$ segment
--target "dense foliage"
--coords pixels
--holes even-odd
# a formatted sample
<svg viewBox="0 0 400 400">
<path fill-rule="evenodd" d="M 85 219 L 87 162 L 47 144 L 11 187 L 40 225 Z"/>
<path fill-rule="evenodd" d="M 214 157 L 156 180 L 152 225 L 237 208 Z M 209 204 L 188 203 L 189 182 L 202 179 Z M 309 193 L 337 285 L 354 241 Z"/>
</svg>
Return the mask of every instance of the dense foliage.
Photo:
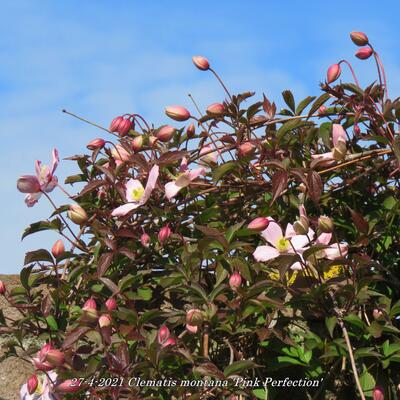
<svg viewBox="0 0 400 400">
<path fill-rule="evenodd" d="M 49 251 L 43 248 L 27 253 L 19 287 L 1 290 L 8 301 L 22 312 L 18 322 L 0 318 L 1 332 L 14 335 L 7 345 L 7 356 L 19 356 L 34 364 L 37 372 L 21 390 L 25 398 L 156 399 L 279 399 L 284 394 L 294 399 L 333 399 L 380 398 L 395 399 L 400 380 L 399 299 L 400 219 L 399 172 L 400 158 L 399 143 L 400 101 L 388 99 L 385 73 L 379 57 L 364 34 L 356 32 L 350 36 L 359 49 L 356 56 L 377 63 L 378 81 L 362 89 L 349 63 L 344 60 L 330 67 L 320 95 L 296 102 L 290 90 L 282 92 L 286 107 L 279 111 L 267 97 L 255 98 L 254 92 L 231 95 L 204 57 L 192 58 L 198 69 L 211 72 L 221 83 L 227 98 L 210 106 L 199 119 L 180 106 L 167 107 L 166 114 L 178 123 L 155 128 L 138 114 L 127 114 L 113 120 L 105 139 L 96 139 L 88 144 L 89 153 L 67 158 L 77 163 L 78 174 L 67 178 L 65 184 L 85 183 L 77 195 L 69 195 L 54 176 L 59 156 L 55 150 L 51 168 L 37 163 L 37 176 L 21 176 L 17 188 L 27 194 L 26 205 L 33 206 L 41 194 L 53 203 L 54 213 L 47 219 L 27 227 L 22 237 L 48 229 L 63 236 Z M 250 385 L 265 378 L 303 380 L 297 387 Z M 68 205 L 54 205 L 50 191 L 60 188 L 65 192 Z M 341 68 L 348 65 L 353 73 L 354 83 L 340 82 Z M 140 384 L 140 380 L 127 384 L 131 378 L 164 381 L 156 386 Z M 189 387 L 179 383 L 185 379 L 209 384 Z M 22 339 L 30 334 L 40 339 L 28 347 Z M 238 377 L 251 379 L 246 386 Z"/>
</svg>

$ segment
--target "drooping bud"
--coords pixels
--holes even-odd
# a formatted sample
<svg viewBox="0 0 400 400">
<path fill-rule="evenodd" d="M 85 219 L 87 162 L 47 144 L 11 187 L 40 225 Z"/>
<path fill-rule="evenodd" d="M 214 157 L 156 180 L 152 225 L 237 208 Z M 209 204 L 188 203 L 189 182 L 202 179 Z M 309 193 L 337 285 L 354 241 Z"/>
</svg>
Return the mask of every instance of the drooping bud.
<svg viewBox="0 0 400 400">
<path fill-rule="evenodd" d="M 377 320 L 381 320 L 384 315 L 383 311 L 379 309 L 375 308 L 373 311 L 373 315 L 372 313 L 374 319 Z"/>
<path fill-rule="evenodd" d="M 300 216 L 299 220 L 295 221 L 293 225 L 293 228 L 296 234 L 299 235 L 305 235 L 308 233 L 309 229 L 309 222 L 308 218 L 304 217 L 305 216 Z"/>
<path fill-rule="evenodd" d="M 172 346 L 176 345 L 176 340 L 174 338 L 170 337 L 162 344 L 163 349 L 164 348 L 168 346 Z"/>
<path fill-rule="evenodd" d="M 110 315 L 106 314 L 104 314 L 99 317 L 99 324 L 100 328 L 102 328 L 110 326 L 112 321 Z"/>
<path fill-rule="evenodd" d="M 384 400 L 384 390 L 380 386 L 376 386 L 373 390 L 372 395 L 372 399 L 375 400 Z"/>
<path fill-rule="evenodd" d="M 55 387 L 55 391 L 61 393 L 74 393 L 80 390 L 81 389 L 81 385 L 80 384 L 76 382 L 76 379 L 72 380 L 73 379 L 68 379 L 66 380 Z"/>
<path fill-rule="evenodd" d="M 89 310 L 93 309 L 95 310 L 97 309 L 97 305 L 94 299 L 92 298 L 90 298 L 84 303 L 83 310 Z"/>
<path fill-rule="evenodd" d="M 167 142 L 172 138 L 176 131 L 177 130 L 173 127 L 169 125 L 163 125 L 158 131 L 156 135 L 157 139 L 161 141 L 162 142 Z"/>
<path fill-rule="evenodd" d="M 116 308 L 117 310 L 117 303 L 115 299 L 114 298 L 110 298 L 105 302 L 105 306 L 109 312 L 114 311 Z"/>
<path fill-rule="evenodd" d="M 253 221 L 252 220 L 248 226 L 248 229 L 259 231 L 263 231 L 264 230 L 268 227 L 269 223 L 269 219 L 265 217 L 257 217 Z"/>
<path fill-rule="evenodd" d="M 192 60 L 195 66 L 199 69 L 204 71 L 209 69 L 210 67 L 209 61 L 205 57 L 201 56 L 194 56 L 193 55 Z"/>
<path fill-rule="evenodd" d="M 86 222 L 88 218 L 87 214 L 83 208 L 79 205 L 75 204 L 72 205 L 71 204 L 67 213 L 69 219 L 75 223 L 79 225 L 80 225 Z"/>
<path fill-rule="evenodd" d="M 358 46 L 364 46 L 368 44 L 369 42 L 369 40 L 366 34 L 362 32 L 351 32 L 350 35 L 352 42 Z"/>
<path fill-rule="evenodd" d="M 239 147 L 239 155 L 244 157 L 252 155 L 255 151 L 256 150 L 256 146 L 252 143 L 249 141 L 242 143 Z"/>
<path fill-rule="evenodd" d="M 211 116 L 216 117 L 222 116 L 225 112 L 225 107 L 223 104 L 219 103 L 214 103 L 207 107 L 206 112 L 207 114 Z"/>
<path fill-rule="evenodd" d="M 105 144 L 105 140 L 101 138 L 96 138 L 89 142 L 86 147 L 90 150 L 94 150 L 103 148 Z"/>
<path fill-rule="evenodd" d="M 124 162 L 129 161 L 130 157 L 130 153 L 122 146 L 120 144 L 116 144 L 115 147 L 112 148 L 111 152 L 113 157 L 117 160 L 123 161 Z"/>
<path fill-rule="evenodd" d="M 98 316 L 97 307 L 96 303 L 94 299 L 90 298 L 85 303 L 82 309 L 83 310 L 83 314 L 82 315 L 81 320 L 86 323 L 93 323 L 98 320 Z"/>
<path fill-rule="evenodd" d="M 60 239 L 54 243 L 54 244 L 51 250 L 52 253 L 55 258 L 57 258 L 61 256 L 61 255 L 65 253 L 65 247 L 63 241 Z"/>
<path fill-rule="evenodd" d="M 339 77 L 341 73 L 341 68 L 339 64 L 333 64 L 328 68 L 327 75 L 327 83 L 329 84 L 337 80 Z"/>
<path fill-rule="evenodd" d="M 0 280 L 0 295 L 4 295 L 6 291 L 6 287 L 3 281 Z"/>
<path fill-rule="evenodd" d="M 318 220 L 318 227 L 322 233 L 332 233 L 334 229 L 334 225 L 332 220 L 329 217 L 325 216 L 320 216 Z"/>
<path fill-rule="evenodd" d="M 143 136 L 141 135 L 136 137 L 132 140 L 131 145 L 132 150 L 136 152 L 140 151 L 143 145 Z"/>
<path fill-rule="evenodd" d="M 167 326 L 165 325 L 163 325 L 159 330 L 157 335 L 158 343 L 162 345 L 164 343 L 165 343 L 170 336 L 170 332 Z"/>
<path fill-rule="evenodd" d="M 132 122 L 128 119 L 123 118 L 122 116 L 117 116 L 119 117 L 114 118 L 110 125 L 110 126 L 109 130 L 112 132 L 117 133 L 121 136 L 125 136 L 129 131 L 132 127 Z"/>
<path fill-rule="evenodd" d="M 121 116 L 116 116 L 112 121 L 110 125 L 109 130 L 110 131 L 115 133 L 119 131 L 118 130 L 120 124 L 123 120 L 123 117 Z"/>
<path fill-rule="evenodd" d="M 167 241 L 170 236 L 171 236 L 172 232 L 168 225 L 168 224 L 161 228 L 161 229 L 158 234 L 158 239 L 161 244 L 162 244 Z"/>
<path fill-rule="evenodd" d="M 234 290 L 240 287 L 242 283 L 242 278 L 240 274 L 241 273 L 235 272 L 230 276 L 229 283 L 230 287 Z"/>
<path fill-rule="evenodd" d="M 17 188 L 20 192 L 25 193 L 35 193 L 40 192 L 41 189 L 39 179 L 35 176 L 29 175 L 25 175 L 20 177 L 17 181 Z"/>
<path fill-rule="evenodd" d="M 27 389 L 29 394 L 32 395 L 36 390 L 38 386 L 38 379 L 35 373 L 28 379 L 27 384 Z"/>
<path fill-rule="evenodd" d="M 190 112 L 185 108 L 184 107 L 175 105 L 176 106 L 170 106 L 166 107 L 165 112 L 166 115 L 172 119 L 176 120 L 177 121 L 185 121 L 189 119 L 190 117 Z"/>
<path fill-rule="evenodd" d="M 196 327 L 201 325 L 203 321 L 203 314 L 201 310 L 197 309 L 190 309 L 186 314 L 186 323 L 191 326 L 196 326 Z"/>
<path fill-rule="evenodd" d="M 150 237 L 147 233 L 144 232 L 141 236 L 140 239 L 141 244 L 145 247 L 149 247 L 151 238 Z"/>
<path fill-rule="evenodd" d="M 65 361 L 65 358 L 64 353 L 59 350 L 55 349 L 50 349 L 47 353 L 44 360 L 54 367 L 59 367 L 63 365 Z"/>
<path fill-rule="evenodd" d="M 362 60 L 368 59 L 373 53 L 373 50 L 369 47 L 363 47 L 359 49 L 355 54 L 356 57 Z"/>
<path fill-rule="evenodd" d="M 195 127 L 194 123 L 191 123 L 188 127 L 186 132 L 187 138 L 192 138 L 195 134 Z"/>
</svg>

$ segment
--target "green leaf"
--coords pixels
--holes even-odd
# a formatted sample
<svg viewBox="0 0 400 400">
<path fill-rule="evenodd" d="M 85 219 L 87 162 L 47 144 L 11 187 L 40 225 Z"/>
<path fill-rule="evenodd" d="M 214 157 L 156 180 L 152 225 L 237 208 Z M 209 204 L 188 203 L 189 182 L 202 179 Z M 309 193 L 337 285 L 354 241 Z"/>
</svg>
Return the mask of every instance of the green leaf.
<svg viewBox="0 0 400 400">
<path fill-rule="evenodd" d="M 375 380 L 371 374 L 367 371 L 364 371 L 360 377 L 360 382 L 362 389 L 365 393 L 364 394 L 370 397 L 375 386 L 376 385 Z"/>
<path fill-rule="evenodd" d="M 325 322 L 326 326 L 331 337 L 333 338 L 333 332 L 335 327 L 338 322 L 336 315 L 331 317 L 326 317 Z"/>
<path fill-rule="evenodd" d="M 55 316 L 50 315 L 46 317 L 46 321 L 51 330 L 56 331 L 58 330 L 58 325 L 54 317 Z"/>
<path fill-rule="evenodd" d="M 238 164 L 235 162 L 232 161 L 225 163 L 214 169 L 212 176 L 212 180 L 215 182 L 217 182 L 225 175 L 229 172 L 237 168 Z"/>
<path fill-rule="evenodd" d="M 143 300 L 147 301 L 151 300 L 153 294 L 152 289 L 147 287 L 148 288 L 144 287 L 143 288 L 139 288 L 137 291 L 139 298 Z"/>
<path fill-rule="evenodd" d="M 331 148 L 331 141 L 332 123 L 330 122 L 325 122 L 321 124 L 318 131 L 318 136 L 322 141 L 327 148 Z"/>
<path fill-rule="evenodd" d="M 24 261 L 24 265 L 31 263 L 40 261 L 44 261 L 53 263 L 53 258 L 51 254 L 45 249 L 39 249 L 34 251 L 28 252 L 26 253 Z"/>
<path fill-rule="evenodd" d="M 352 325 L 358 327 L 356 328 L 364 329 L 365 327 L 364 322 L 356 315 L 352 314 L 343 318 L 344 320 L 345 321 Z"/>
<path fill-rule="evenodd" d="M 252 392 L 255 397 L 260 400 L 267 400 L 268 398 L 268 393 L 267 389 L 254 389 Z"/>
<path fill-rule="evenodd" d="M 289 90 L 284 90 L 282 93 L 282 95 L 286 104 L 287 104 L 291 111 L 295 112 L 295 102 L 294 97 L 291 91 Z"/>
<path fill-rule="evenodd" d="M 22 240 L 27 236 L 40 231 L 49 230 L 60 230 L 62 226 L 61 220 L 57 218 L 52 221 L 41 221 L 34 223 L 30 225 L 25 229 L 21 239 Z"/>
<path fill-rule="evenodd" d="M 314 102 L 308 114 L 309 117 L 313 115 L 319 108 L 322 105 L 328 100 L 330 99 L 330 95 L 328 93 L 324 93 Z"/>
<path fill-rule="evenodd" d="M 224 369 L 224 375 L 227 377 L 234 374 L 238 374 L 242 372 L 251 368 L 255 368 L 257 366 L 256 365 L 253 361 L 249 360 L 242 360 L 244 361 L 240 361 L 234 362 L 228 366 Z"/>
<path fill-rule="evenodd" d="M 296 109 L 296 115 L 300 115 L 303 111 L 316 97 L 314 96 L 309 96 L 300 102 Z"/>
<path fill-rule="evenodd" d="M 29 290 L 29 278 L 33 267 L 32 266 L 30 267 L 26 267 L 21 270 L 20 275 L 20 281 L 22 285 L 25 289 Z"/>
</svg>

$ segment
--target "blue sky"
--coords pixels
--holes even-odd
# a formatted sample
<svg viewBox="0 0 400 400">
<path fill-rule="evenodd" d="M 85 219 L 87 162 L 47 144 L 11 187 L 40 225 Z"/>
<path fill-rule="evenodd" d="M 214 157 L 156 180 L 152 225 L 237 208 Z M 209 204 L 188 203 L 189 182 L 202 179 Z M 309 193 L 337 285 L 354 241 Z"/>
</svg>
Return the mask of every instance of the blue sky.
<svg viewBox="0 0 400 400">
<path fill-rule="evenodd" d="M 391 96 L 400 93 L 400 61 L 398 45 L 400 30 L 398 19 L 400 7 L 396 1 L 373 2 L 327 1 L 191 1 L 150 2 L 132 1 L 1 1 L 2 19 L 0 26 L 0 49 L 2 56 L 0 67 L 0 125 L 2 178 L 0 205 L 1 214 L 0 237 L 2 256 L 0 273 L 16 273 L 21 269 L 25 251 L 42 247 L 50 248 L 57 237 L 49 233 L 40 233 L 21 242 L 20 237 L 24 227 L 49 215 L 50 209 L 44 198 L 33 208 L 28 209 L 15 185 L 18 175 L 32 173 L 35 159 L 48 163 L 52 147 L 57 147 L 62 158 L 83 152 L 87 142 L 104 133 L 60 113 L 65 108 L 106 126 L 114 116 L 128 112 L 140 113 L 156 124 L 168 122 L 162 111 L 167 104 L 181 104 L 191 107 L 187 94 L 191 92 L 202 107 L 224 98 L 224 94 L 211 75 L 196 70 L 191 63 L 191 55 L 206 55 L 233 92 L 254 90 L 261 95 L 264 91 L 271 99 L 279 99 L 280 91 L 291 88 L 297 99 L 318 93 L 318 83 L 324 79 L 327 67 L 342 58 L 352 60 L 364 85 L 374 78 L 372 61 L 362 62 L 354 59 L 355 46 L 349 40 L 348 33 L 353 30 L 364 30 L 378 50 L 386 66 Z M 63 161 L 57 174 L 60 180 L 74 171 L 72 162 Z M 66 202 L 62 195 L 55 193 L 55 199 L 60 204 Z"/>
</svg>

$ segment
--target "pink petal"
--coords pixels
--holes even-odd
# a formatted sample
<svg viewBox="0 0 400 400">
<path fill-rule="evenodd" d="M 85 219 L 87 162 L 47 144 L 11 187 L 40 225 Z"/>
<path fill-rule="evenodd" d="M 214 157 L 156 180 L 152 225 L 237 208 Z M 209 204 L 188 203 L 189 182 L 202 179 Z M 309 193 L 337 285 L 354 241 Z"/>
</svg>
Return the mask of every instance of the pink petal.
<svg viewBox="0 0 400 400">
<path fill-rule="evenodd" d="M 41 171 L 41 161 L 37 160 L 35 162 L 35 171 L 38 178 L 40 179 Z"/>
<path fill-rule="evenodd" d="M 194 334 L 197 333 L 198 329 L 198 326 L 191 326 L 193 325 L 186 324 L 185 326 L 186 328 L 189 332 Z"/>
<path fill-rule="evenodd" d="M 328 248 L 323 250 L 325 257 L 330 260 L 334 260 L 339 258 L 344 257 L 348 254 L 348 244 L 346 243 L 340 243 L 340 245 L 336 243 L 335 243 Z M 340 246 L 340 250 L 339 251 L 339 246 Z"/>
<path fill-rule="evenodd" d="M 175 180 L 170 182 L 168 182 L 165 186 L 165 193 L 168 200 L 170 200 L 177 195 L 177 194 L 182 188 L 182 187 L 177 185 Z"/>
<path fill-rule="evenodd" d="M 256 260 L 260 262 L 264 262 L 275 258 L 279 256 L 280 254 L 278 250 L 273 247 L 269 246 L 260 246 L 258 247 L 257 247 L 253 254 L 253 255 Z"/>
<path fill-rule="evenodd" d="M 295 232 L 292 224 L 288 223 L 285 231 L 285 238 L 290 238 L 297 235 L 296 232 Z"/>
<path fill-rule="evenodd" d="M 328 245 L 330 242 L 332 237 L 332 233 L 321 233 L 316 240 L 316 243 L 321 244 Z"/>
<path fill-rule="evenodd" d="M 333 124 L 332 127 L 332 137 L 333 145 L 335 148 L 338 144 L 340 139 L 345 142 L 346 142 L 346 133 L 342 125 L 338 124 Z"/>
<path fill-rule="evenodd" d="M 145 204 L 148 200 L 150 196 L 156 185 L 157 180 L 159 175 L 159 167 L 160 166 L 156 165 L 151 168 L 149 175 L 144 192 L 144 193 L 140 202 L 141 205 Z"/>
<path fill-rule="evenodd" d="M 282 230 L 278 224 L 269 217 L 267 217 L 270 221 L 270 222 L 268 226 L 265 230 L 261 232 L 261 236 L 272 245 L 276 246 L 277 242 L 283 237 L 283 233 Z"/>
<path fill-rule="evenodd" d="M 302 264 L 300 262 L 296 262 L 289 268 L 292 270 L 302 270 L 303 268 Z"/>
<path fill-rule="evenodd" d="M 185 172 L 188 168 L 188 161 L 186 157 L 183 157 L 180 165 L 180 170 L 181 172 Z"/>
<path fill-rule="evenodd" d="M 292 237 L 291 236 L 290 240 L 295 250 L 299 250 L 306 246 L 309 242 L 309 240 L 306 235 L 297 235 Z"/>
<path fill-rule="evenodd" d="M 19 178 L 17 182 L 17 188 L 20 192 L 25 193 L 35 193 L 40 191 L 40 185 L 39 181 L 36 176 L 30 175 L 24 175 Z"/>
<path fill-rule="evenodd" d="M 26 196 L 24 201 L 27 206 L 30 207 L 34 206 L 38 201 L 42 194 L 41 192 L 36 192 L 38 193 L 31 193 Z"/>
<path fill-rule="evenodd" d="M 55 147 L 52 152 L 52 162 L 51 171 L 51 175 L 53 175 L 59 163 L 59 158 L 58 151 Z"/>
<path fill-rule="evenodd" d="M 44 191 L 48 193 L 49 192 L 50 192 L 57 186 L 58 182 L 58 178 L 55 176 L 53 176 L 51 180 L 48 184 L 43 186 Z"/>
<path fill-rule="evenodd" d="M 121 216 L 125 216 L 127 214 L 131 211 L 139 207 L 141 205 L 138 201 L 138 203 L 128 203 L 118 207 L 112 211 L 112 216 L 117 216 L 117 217 Z"/>
<path fill-rule="evenodd" d="M 205 172 L 205 168 L 201 167 L 200 167 L 189 171 L 188 176 L 189 180 L 191 181 L 195 180 L 198 176 L 203 175 Z"/>
</svg>

